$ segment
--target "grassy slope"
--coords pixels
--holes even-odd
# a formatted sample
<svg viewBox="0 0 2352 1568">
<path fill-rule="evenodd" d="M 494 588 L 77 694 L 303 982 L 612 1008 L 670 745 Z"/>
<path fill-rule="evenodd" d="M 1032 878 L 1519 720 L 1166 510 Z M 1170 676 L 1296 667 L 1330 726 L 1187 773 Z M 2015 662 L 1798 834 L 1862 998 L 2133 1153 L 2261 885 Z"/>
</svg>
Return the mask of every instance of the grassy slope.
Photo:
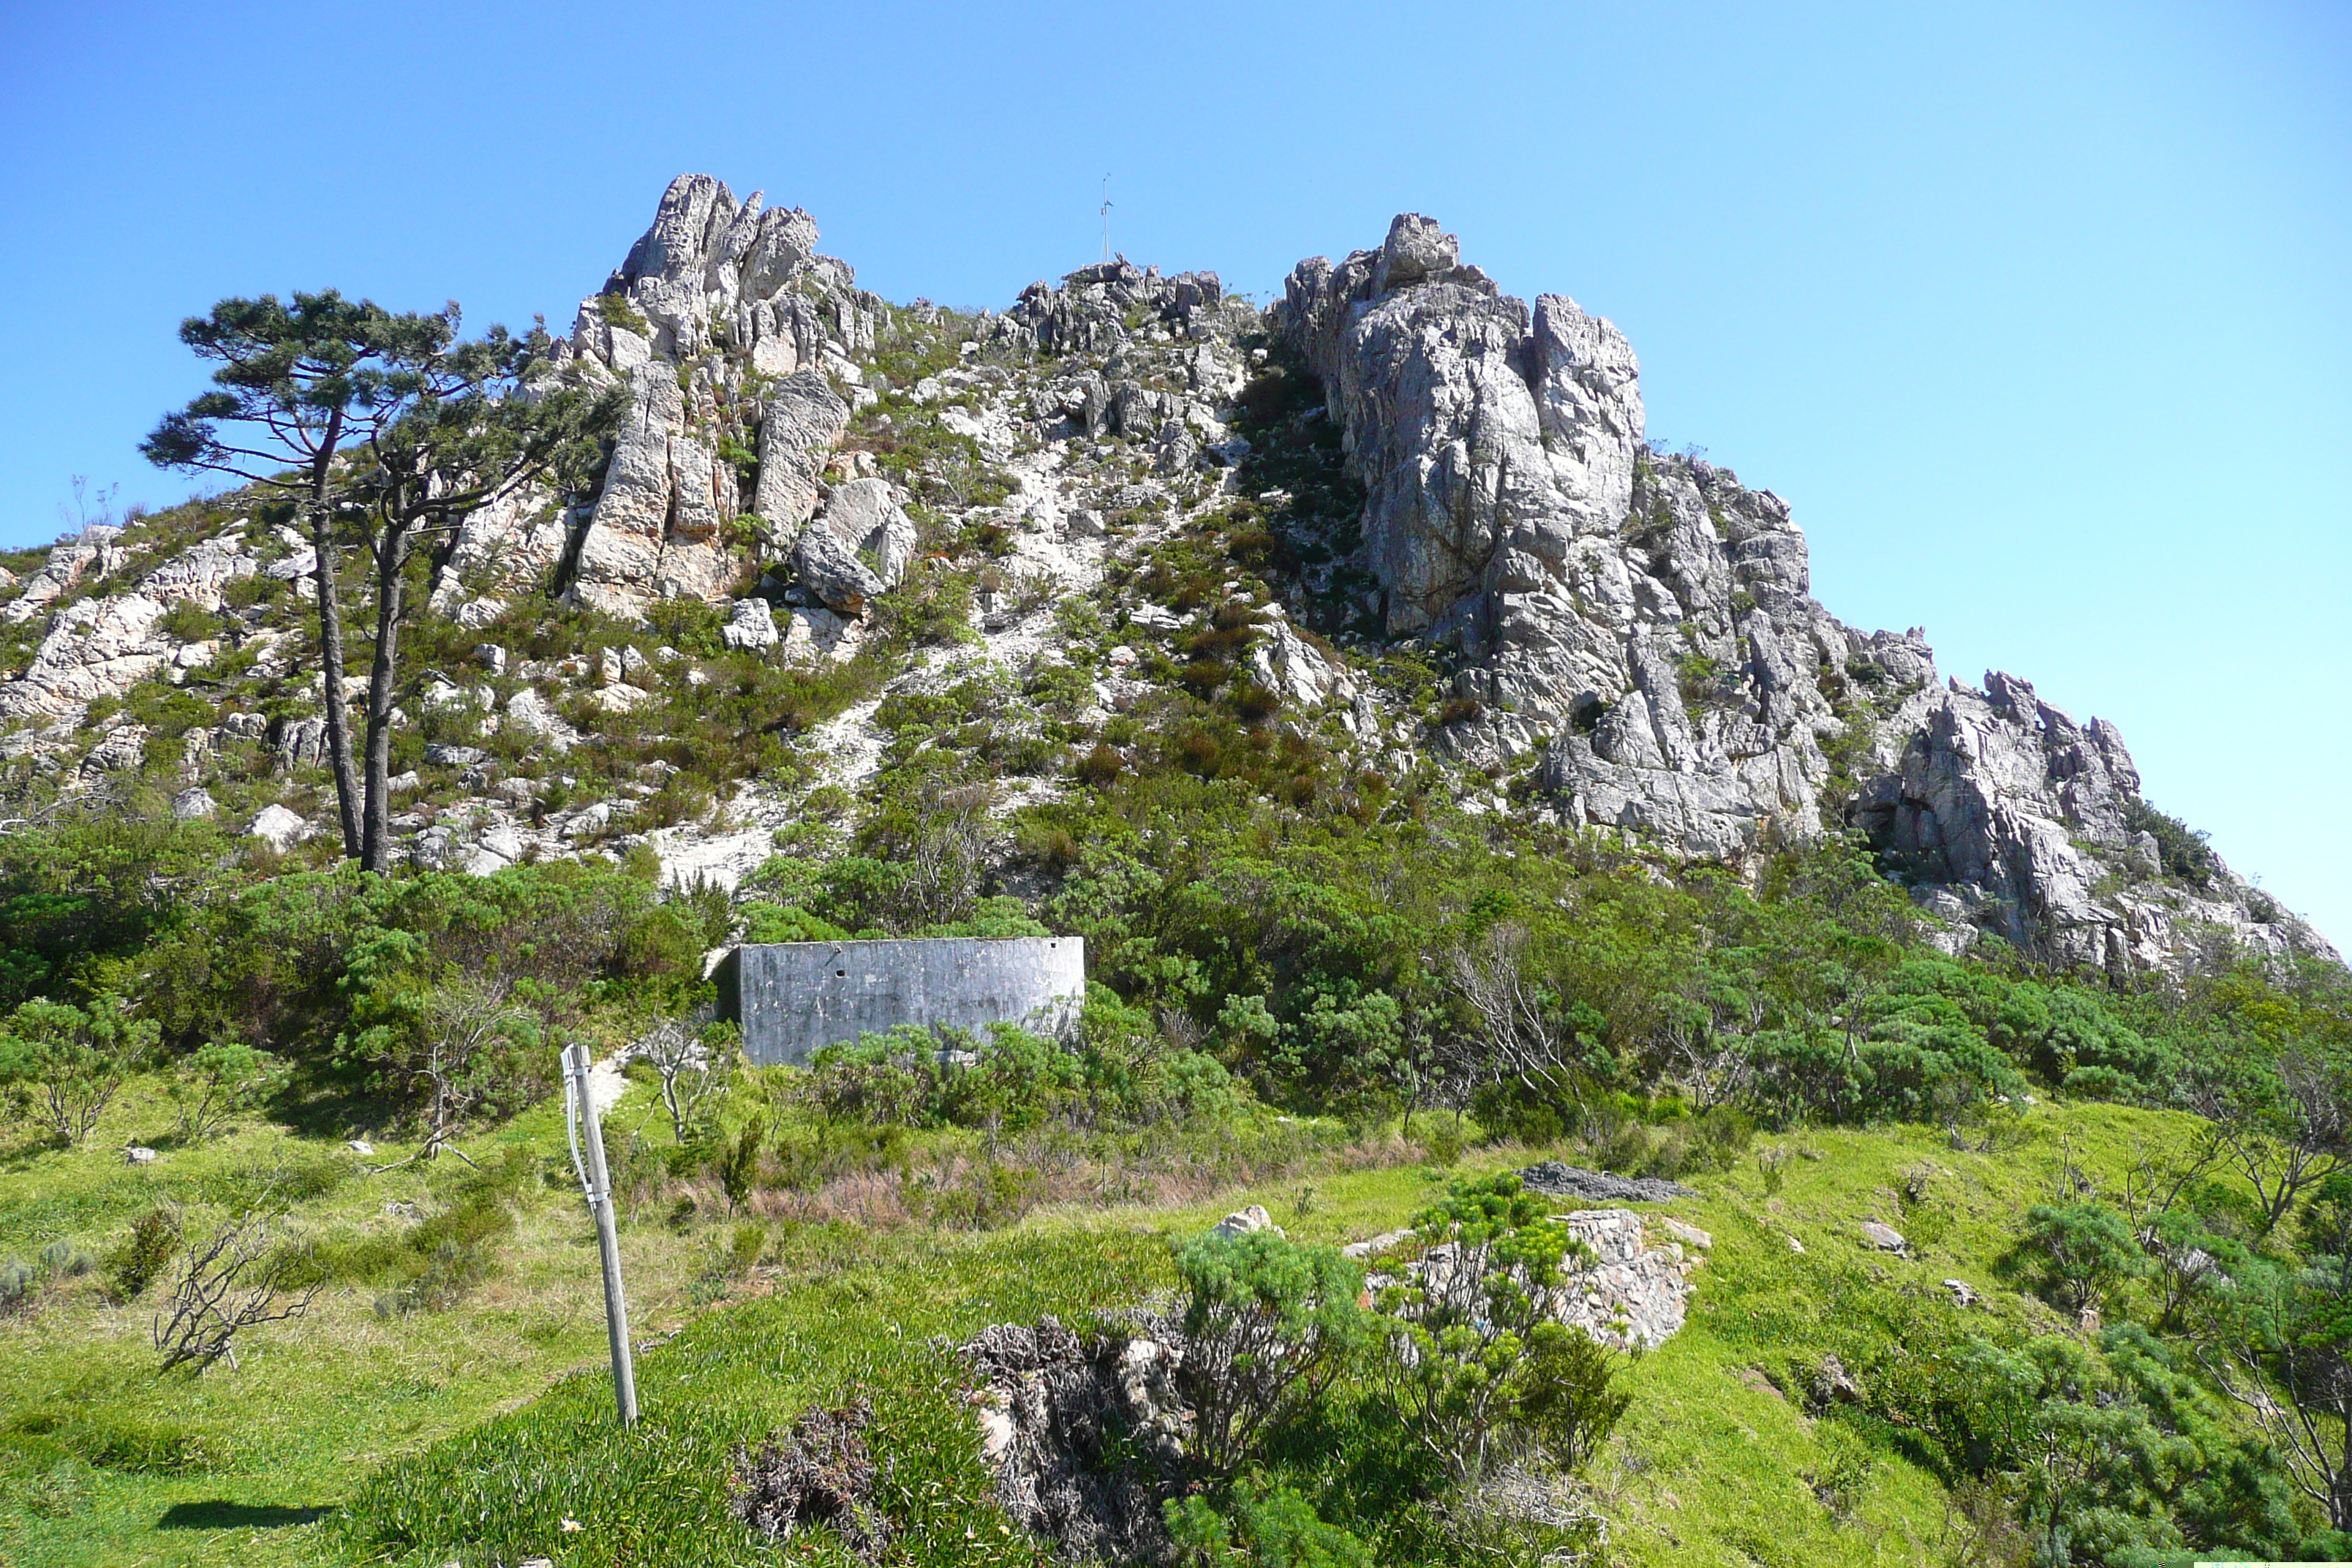
<svg viewBox="0 0 2352 1568">
<path fill-rule="evenodd" d="M 1197 1228 L 1245 1197 L 1265 1202 L 1297 1237 L 1334 1242 L 1396 1226 L 1431 1192 L 1432 1173 L 1400 1168 L 1348 1173 L 1181 1209 L 1041 1211 L 1009 1231 L 980 1236 L 806 1230 L 786 1240 L 772 1294 L 704 1314 L 640 1360 L 646 1427 L 626 1440 L 611 1429 L 588 1231 L 574 1200 L 552 1184 L 528 1200 L 502 1273 L 451 1312 L 379 1322 L 366 1288 L 336 1288 L 301 1325 L 268 1331 L 242 1370 L 158 1383 L 144 1337 L 148 1310 L 102 1306 L 93 1279 L 71 1284 L 31 1319 L 0 1327 L 0 1453 L 7 1466 L 0 1558 L 14 1568 L 87 1563 L 494 1562 L 543 1550 L 570 1563 L 626 1562 L 660 1542 L 665 1563 L 774 1561 L 725 1518 L 722 1473 L 730 1447 L 857 1383 L 875 1392 L 901 1513 L 919 1561 L 956 1562 L 1025 1554 L 995 1519 L 946 1352 L 929 1340 L 1049 1310 L 1077 1318 L 1165 1282 L 1161 1234 Z M 1716 1237 L 1686 1331 L 1630 1371 L 1637 1402 L 1591 1476 L 1626 1563 L 1852 1563 L 1933 1562 L 1945 1508 L 1932 1475 L 1832 1422 L 1810 1420 L 1771 1386 L 1843 1343 L 1857 1307 L 1913 1289 L 1942 1311 L 1941 1279 L 1966 1278 L 2002 1313 L 2055 1329 L 2049 1309 L 2007 1287 L 1997 1268 L 2021 1207 L 2048 1194 L 2064 1132 L 2074 1161 L 2104 1186 L 2119 1188 L 2131 1149 L 2171 1142 L 2179 1119 L 2091 1105 L 2035 1110 L 2000 1155 L 1956 1152 L 1925 1129 L 1811 1132 L 1790 1139 L 1785 1191 L 1768 1198 L 1758 1166 L 1695 1180 L 1703 1196 L 1670 1206 Z M 59 1233 L 96 1244 L 167 1184 L 201 1196 L 281 1148 L 321 1159 L 321 1148 L 252 1132 L 135 1171 L 101 1150 L 20 1160 L 0 1175 L 0 1255 L 26 1255 Z M 693 1287 L 725 1235 L 674 1232 L 648 1218 L 625 1237 L 641 1336 L 694 1319 Z M 349 1179 L 302 1212 L 322 1232 L 382 1225 L 388 1200 L 425 1200 L 447 1173 Z M 544 1110 L 484 1143 L 522 1143 L 556 1169 L 561 1129 Z M 1864 1251 L 1855 1229 L 1870 1215 L 1897 1223 L 1917 1243 L 1910 1261 Z M 1895 1198 L 1897 1173 L 1925 1161 L 1939 1168 L 1925 1205 L 1907 1214 Z M 386 1464 L 357 1522 L 242 1510 L 337 1509 Z M 168 1449 L 176 1426 L 194 1468 L 163 1475 L 139 1450 Z M 1859 1476 L 1845 1516 L 1823 1505 L 1815 1485 Z M 112 1142 L 156 1114 L 134 1104 L 113 1113 Z M 1499 1152 L 1473 1152 L 1462 1172 L 1501 1163 Z"/>
</svg>

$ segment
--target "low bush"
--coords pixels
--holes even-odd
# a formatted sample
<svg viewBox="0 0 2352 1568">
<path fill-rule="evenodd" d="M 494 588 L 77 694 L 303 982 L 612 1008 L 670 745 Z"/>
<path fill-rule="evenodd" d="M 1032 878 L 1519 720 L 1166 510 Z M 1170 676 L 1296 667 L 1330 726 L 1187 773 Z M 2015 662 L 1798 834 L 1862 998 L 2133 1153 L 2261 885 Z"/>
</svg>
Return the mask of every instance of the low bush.
<svg viewBox="0 0 2352 1568">
<path fill-rule="evenodd" d="M 1209 1234 L 1179 1245 L 1173 1261 L 1182 1289 L 1186 1352 L 1178 1381 L 1192 1407 L 1195 1429 L 1190 1455 L 1209 1476 L 1228 1479 L 1258 1457 L 1268 1431 L 1318 1405 L 1370 1342 L 1369 1321 L 1358 1304 L 1362 1271 L 1330 1249 L 1302 1247 L 1268 1228 L 1235 1235 Z"/>
</svg>

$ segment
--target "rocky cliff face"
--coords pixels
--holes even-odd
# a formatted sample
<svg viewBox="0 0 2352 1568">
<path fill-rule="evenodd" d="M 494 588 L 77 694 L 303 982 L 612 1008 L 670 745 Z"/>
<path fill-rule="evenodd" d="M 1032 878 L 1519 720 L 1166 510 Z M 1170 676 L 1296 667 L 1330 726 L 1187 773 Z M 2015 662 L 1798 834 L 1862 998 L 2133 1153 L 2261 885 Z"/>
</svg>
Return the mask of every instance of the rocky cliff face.
<svg viewBox="0 0 2352 1568">
<path fill-rule="evenodd" d="M 2128 752 L 2112 724 L 2077 724 L 2005 673 L 1941 689 L 1923 634 L 1859 633 L 1810 597 L 1807 545 L 1784 500 L 1709 464 L 1646 448 L 1636 358 L 1620 332 L 1562 296 L 1538 296 L 1532 310 L 1459 258 L 1455 241 L 1425 216 L 1402 215 L 1379 248 L 1298 265 L 1269 324 L 1315 368 L 1365 491 L 1360 562 L 1379 584 L 1373 607 L 1389 635 L 1428 637 L 1459 653 L 1454 691 L 1476 710 L 1441 736 L 1454 755 L 1487 763 L 1541 745 L 1540 782 L 1570 822 L 1628 830 L 1699 856 L 1726 858 L 1850 821 L 1962 940 L 1982 927 L 2063 963 L 2126 968 L 2168 963 L 2189 925 L 2210 926 L 2266 952 L 2323 949 L 2326 944 L 2214 861 L 2168 882 Z"/>
<path fill-rule="evenodd" d="M 1522 811 L 1732 865 L 1826 831 L 1857 828 L 1960 946 L 1989 931 L 2055 961 L 2121 970 L 2172 964 L 2217 933 L 2271 953 L 2331 951 L 2140 799 L 2138 773 L 2112 724 L 2074 722 L 2006 674 L 1972 688 L 1940 679 L 1924 635 L 1851 628 L 1811 597 L 1807 544 L 1787 502 L 1719 468 L 1646 445 L 1636 355 L 1618 330 L 1563 296 L 1507 297 L 1431 218 L 1400 216 L 1379 247 L 1299 264 L 1270 311 L 1228 297 L 1215 275 L 1105 263 L 1029 287 L 1003 315 L 892 310 L 816 249 L 815 221 L 697 174 L 676 181 L 623 264 L 581 308 L 547 375 L 627 389 L 627 409 L 599 494 L 580 510 L 528 494 L 469 517 L 436 565 L 429 609 L 466 628 L 509 624 L 550 595 L 635 624 L 662 599 L 703 600 L 726 611 L 725 647 L 782 662 L 846 658 L 860 646 L 868 608 L 926 551 L 952 554 L 983 540 L 975 647 L 914 654 L 889 690 L 940 690 L 982 665 L 1034 675 L 1084 665 L 1098 717 L 1146 700 L 1155 679 L 1133 641 L 1080 649 L 1055 606 L 1078 597 L 1181 651 L 1217 616 L 1249 640 L 1244 667 L 1284 727 L 1391 777 L 1433 756 L 1455 773 L 1465 809 Z M 0 759 L 73 788 L 174 752 L 191 809 L 236 747 L 265 748 L 285 777 L 316 763 L 319 721 L 300 711 L 301 611 L 315 567 L 299 539 L 237 520 L 200 539 L 91 530 L 0 591 L 0 627 L 46 628 L 0 687 Z M 586 658 L 517 660 L 486 646 L 483 672 L 420 671 L 410 710 L 478 714 L 478 737 L 504 726 L 562 756 L 589 728 L 630 712 L 691 660 L 647 637 Z M 487 869 L 523 858 L 625 847 L 630 796 L 547 812 L 538 780 L 497 779 L 478 746 L 431 746 L 464 798 L 402 817 L 415 859 Z M 1311 512 L 1240 430 L 1265 444 L 1338 431 L 1338 467 L 1287 567 L 1225 567 L 1224 604 L 1154 595 L 1121 567 L 1177 539 L 1219 538 L 1236 510 Z M 641 837 L 697 874 L 759 857 L 790 805 L 749 791 L 710 822 Z M 160 737 L 115 707 L 142 682 L 178 684 L 225 655 L 215 715 Z M 811 734 L 812 766 L 855 789 L 883 752 L 871 700 Z M 1446 701 L 1416 710 L 1364 677 L 1369 660 L 1403 647 L 1444 663 Z M 1244 415 L 1286 375 L 1307 399 L 1272 428 Z M 908 335 L 953 331 L 958 353 L 908 369 Z M 1536 788 L 1503 796 L 1486 780 L 1526 769 Z M 1057 787 L 1033 778 L 1008 786 L 1014 802 Z"/>
</svg>

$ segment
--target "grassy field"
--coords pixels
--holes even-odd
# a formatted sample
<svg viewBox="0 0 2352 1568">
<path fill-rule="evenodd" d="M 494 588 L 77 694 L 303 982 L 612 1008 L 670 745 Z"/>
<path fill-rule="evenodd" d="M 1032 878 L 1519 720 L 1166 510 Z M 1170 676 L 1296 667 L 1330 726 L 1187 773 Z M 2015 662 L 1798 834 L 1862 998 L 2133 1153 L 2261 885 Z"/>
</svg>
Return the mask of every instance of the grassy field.
<svg viewBox="0 0 2352 1568">
<path fill-rule="evenodd" d="M 1397 1226 L 1449 1178 L 1524 1162 L 1533 1151 L 1475 1149 L 1445 1173 L 1415 1163 L 1315 1173 L 1175 1206 L 1049 1206 L 987 1233 L 829 1224 L 773 1226 L 757 1269 L 735 1272 L 730 1224 L 646 1213 L 625 1229 L 646 1421 L 626 1436 L 613 1424 L 590 1229 L 570 1181 L 557 1114 L 546 1107 L 465 1148 L 488 1166 L 514 1150 L 530 1169 L 501 1201 L 515 1221 L 494 1271 L 447 1310 L 383 1314 L 371 1284 L 332 1281 L 302 1321 L 257 1331 L 236 1368 L 159 1375 L 148 1335 L 154 1299 L 111 1306 L 99 1272 L 52 1282 L 33 1310 L 0 1324 L 0 1561 L 14 1568 L 86 1563 L 461 1563 L 471 1568 L 547 1553 L 562 1564 L 773 1563 L 778 1556 L 726 1513 L 728 1454 L 805 1408 L 861 1386 L 875 1396 L 887 1497 L 913 1561 L 972 1563 L 1033 1556 L 993 1508 L 949 1345 L 987 1323 L 1055 1312 L 1075 1321 L 1167 1284 L 1166 1237 L 1197 1230 L 1242 1201 L 1264 1202 L 1296 1237 L 1336 1242 Z M 2066 1326 L 2001 1272 L 2021 1208 L 2049 1196 L 2063 1159 L 2114 1191 L 2133 1158 L 2180 1138 L 2180 1119 L 2108 1107 L 2039 1107 L 2018 1123 L 1998 1153 L 1958 1152 L 1930 1130 L 1828 1131 L 1760 1141 L 1748 1161 L 1668 1208 L 1714 1235 L 1687 1329 L 1627 1373 L 1636 1400 L 1586 1481 L 1610 1524 L 1612 1559 L 1636 1564 L 1929 1563 L 1947 1560 L 1947 1500 L 1930 1471 L 1789 1398 L 1824 1352 L 1855 1356 L 1905 1312 L 1958 1313 L 1941 1280 L 1961 1278 L 1986 1298 L 1977 1311 L 2047 1331 Z M 370 1256 L 414 1224 L 393 1205 L 432 1213 L 461 1201 L 467 1171 L 453 1160 L 373 1176 L 341 1144 L 259 1127 L 134 1168 L 109 1147 L 162 1124 L 155 1102 L 129 1099 L 86 1151 L 19 1154 L 0 1171 L 0 1257 L 30 1257 L 60 1237 L 101 1253 L 160 1198 L 209 1213 L 276 1184 L 330 1257 Z M 1857 1226 L 1876 1216 L 1913 1237 L 1907 1259 L 1864 1248 Z M 1761 1153 L 1782 1152 L 1771 1194 Z"/>
</svg>

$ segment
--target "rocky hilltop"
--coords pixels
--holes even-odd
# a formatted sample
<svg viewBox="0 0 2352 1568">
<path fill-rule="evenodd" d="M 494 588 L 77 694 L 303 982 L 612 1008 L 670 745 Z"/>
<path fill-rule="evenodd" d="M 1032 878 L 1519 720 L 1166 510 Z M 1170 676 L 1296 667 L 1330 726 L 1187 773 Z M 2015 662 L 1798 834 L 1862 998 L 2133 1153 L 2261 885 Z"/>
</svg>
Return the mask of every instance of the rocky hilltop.
<svg viewBox="0 0 2352 1568">
<path fill-rule="evenodd" d="M 1390 779 L 1434 767 L 1465 811 L 1518 813 L 1732 866 L 1830 830 L 1856 829 L 1958 947 L 1989 931 L 2051 961 L 2117 972 L 2169 967 L 2221 939 L 2275 955 L 2333 951 L 2141 797 L 2139 773 L 2114 725 L 2062 714 L 2012 675 L 1946 680 L 1922 632 L 1858 631 L 1811 597 L 1807 545 L 1788 502 L 1718 467 L 1646 444 L 1636 355 L 1618 330 L 1564 296 L 1509 297 L 1430 217 L 1401 215 L 1378 247 L 1300 262 L 1270 310 L 1226 295 L 1216 275 L 1101 263 L 1029 288 L 1003 313 L 887 306 L 817 246 L 813 217 L 684 175 L 539 374 L 625 390 L 626 414 L 593 497 L 523 496 L 470 516 L 430 563 L 429 606 L 468 656 L 425 668 L 403 700 L 415 807 L 394 822 L 416 862 L 485 870 L 526 858 L 653 847 L 676 875 L 737 876 L 819 789 L 870 786 L 891 734 L 876 714 L 894 696 L 937 694 L 988 668 L 1025 681 L 1075 671 L 1087 733 L 1201 669 L 1214 632 L 1254 718 Z M 86 793 L 162 769 L 184 816 L 237 808 L 282 850 L 311 832 L 320 735 L 300 608 L 317 563 L 292 531 L 204 509 L 67 539 L 20 578 L 1 572 L 1 753 L 18 788 Z M 785 665 L 849 665 L 872 638 L 872 608 L 922 561 L 974 562 L 970 634 L 907 651 L 854 703 L 793 732 L 798 784 L 751 777 L 689 819 L 637 827 L 661 772 L 604 788 L 542 765 L 623 723 L 667 682 L 710 683 L 707 657 L 674 646 L 677 605 L 712 606 L 725 650 Z M 588 656 L 525 658 L 514 644 L 551 604 L 594 613 L 619 627 Z M 999 811 L 1068 788 L 1047 766 L 1009 776 Z M 1372 678 L 1401 655 L 1438 675 L 1427 692 Z M 503 773 L 486 744 L 526 736 L 539 758 Z M 1178 543 L 1200 539 L 1225 555 L 1172 572 Z M 167 721 L 139 691 L 199 696 Z"/>
</svg>

